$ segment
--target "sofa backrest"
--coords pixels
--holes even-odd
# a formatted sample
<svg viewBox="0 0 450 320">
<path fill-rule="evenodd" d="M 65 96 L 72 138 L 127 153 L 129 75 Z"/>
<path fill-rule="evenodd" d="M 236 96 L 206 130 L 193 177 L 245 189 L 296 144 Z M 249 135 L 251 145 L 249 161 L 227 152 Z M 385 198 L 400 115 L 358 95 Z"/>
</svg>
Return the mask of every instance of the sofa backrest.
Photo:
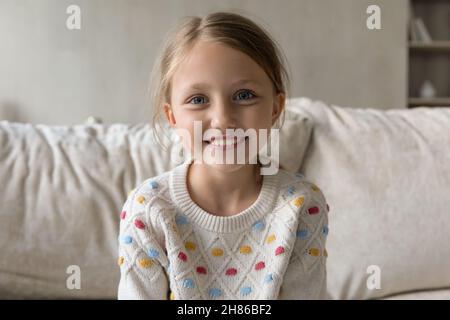
<svg viewBox="0 0 450 320">
<path fill-rule="evenodd" d="M 314 125 L 311 139 L 300 170 L 321 188 L 329 204 L 329 232 L 327 248 L 328 291 L 332 299 L 365 299 L 386 297 L 397 293 L 444 288 L 450 288 L 450 108 L 426 108 L 381 110 L 344 108 L 306 99 L 298 99 L 291 102 L 304 116 L 311 119 Z"/>
</svg>

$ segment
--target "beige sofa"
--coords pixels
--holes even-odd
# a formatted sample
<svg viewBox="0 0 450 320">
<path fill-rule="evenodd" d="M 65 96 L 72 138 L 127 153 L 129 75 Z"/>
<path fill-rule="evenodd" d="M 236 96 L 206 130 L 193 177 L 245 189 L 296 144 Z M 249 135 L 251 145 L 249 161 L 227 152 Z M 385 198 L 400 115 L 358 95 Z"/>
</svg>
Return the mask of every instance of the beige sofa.
<svg viewBox="0 0 450 320">
<path fill-rule="evenodd" d="M 300 172 L 321 187 L 330 206 L 327 267 L 329 296 L 333 299 L 372 299 L 376 298 L 433 299 L 450 299 L 450 109 L 443 108 L 381 111 L 370 109 L 349 109 L 303 98 L 289 100 L 286 121 L 281 133 L 281 162 L 286 168 Z M 164 152 L 155 141 L 148 124 L 134 125 L 117 124 L 106 126 L 98 124 L 70 126 L 49 126 L 2 122 L 0 129 L 0 298 L 98 298 L 115 299 L 120 271 L 116 263 L 119 213 L 128 192 L 145 179 L 170 169 L 181 161 L 176 144 Z M 72 265 L 80 272 L 80 289 L 69 284 L 74 274 Z"/>
</svg>

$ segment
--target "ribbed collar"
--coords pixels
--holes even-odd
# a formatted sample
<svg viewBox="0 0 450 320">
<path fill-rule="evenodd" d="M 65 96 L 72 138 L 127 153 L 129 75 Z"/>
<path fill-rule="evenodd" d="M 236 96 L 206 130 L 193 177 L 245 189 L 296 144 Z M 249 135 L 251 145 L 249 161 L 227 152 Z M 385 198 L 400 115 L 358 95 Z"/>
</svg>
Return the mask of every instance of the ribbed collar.
<svg viewBox="0 0 450 320">
<path fill-rule="evenodd" d="M 279 178 L 278 174 L 272 175 L 264 175 L 261 189 L 257 199 L 252 205 L 239 213 L 232 216 L 223 217 L 214 215 L 204 210 L 193 201 L 189 194 L 186 181 L 188 169 L 193 160 L 189 159 L 182 164 L 176 167 L 171 171 L 169 185 L 171 197 L 173 202 L 179 210 L 199 226 L 210 231 L 221 233 L 229 233 L 238 232 L 248 228 L 268 213 L 273 210 L 278 194 L 278 184 Z"/>
</svg>

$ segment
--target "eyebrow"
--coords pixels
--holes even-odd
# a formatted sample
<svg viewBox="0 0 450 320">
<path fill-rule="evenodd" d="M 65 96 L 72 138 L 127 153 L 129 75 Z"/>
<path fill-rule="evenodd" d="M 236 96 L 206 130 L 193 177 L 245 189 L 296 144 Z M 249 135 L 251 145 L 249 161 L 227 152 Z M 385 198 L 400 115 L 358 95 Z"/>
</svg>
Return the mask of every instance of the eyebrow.
<svg viewBox="0 0 450 320">
<path fill-rule="evenodd" d="M 194 83 L 187 88 L 190 89 L 199 89 L 209 88 L 211 84 L 207 83 Z M 258 85 L 260 85 L 261 84 L 257 81 L 249 79 L 242 79 L 240 80 L 235 82 L 231 85 L 240 85 L 244 84 L 251 83 Z"/>
</svg>

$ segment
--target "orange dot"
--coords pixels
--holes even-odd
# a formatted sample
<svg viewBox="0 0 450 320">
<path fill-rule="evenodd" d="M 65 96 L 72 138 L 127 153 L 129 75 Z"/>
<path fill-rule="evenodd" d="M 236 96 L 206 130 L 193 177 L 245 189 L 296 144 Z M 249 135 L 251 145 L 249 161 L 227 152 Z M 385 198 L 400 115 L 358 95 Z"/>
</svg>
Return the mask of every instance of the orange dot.
<svg viewBox="0 0 450 320">
<path fill-rule="evenodd" d="M 124 262 L 124 257 L 122 256 L 121 255 L 118 259 L 118 265 L 121 266 Z"/>
<path fill-rule="evenodd" d="M 302 196 L 303 197 L 299 197 L 293 200 L 293 204 L 298 208 L 302 205 L 304 201 L 304 197 Z"/>
<path fill-rule="evenodd" d="M 320 250 L 317 248 L 311 248 L 310 250 L 309 248 L 309 253 L 311 256 L 315 256 L 316 257 L 320 255 Z"/>
<path fill-rule="evenodd" d="M 248 254 L 252 252 L 252 250 L 250 246 L 242 246 L 240 249 L 240 253 L 243 254 Z"/>
<path fill-rule="evenodd" d="M 149 259 L 143 258 L 145 259 L 140 259 L 139 261 L 139 265 L 143 268 L 148 268 L 152 266 L 152 261 Z"/>
<path fill-rule="evenodd" d="M 266 240 L 266 243 L 270 244 L 271 243 L 275 240 L 276 240 L 276 236 L 273 234 L 272 234 L 268 236 Z"/>
<path fill-rule="evenodd" d="M 211 250 L 211 254 L 214 256 L 218 257 L 223 255 L 223 250 L 219 248 L 214 248 Z"/>
<path fill-rule="evenodd" d="M 137 197 L 137 199 L 136 199 L 138 203 L 142 204 L 145 200 L 145 197 L 141 195 L 142 196 Z"/>
<path fill-rule="evenodd" d="M 188 241 L 185 244 L 185 248 L 188 250 L 193 251 L 197 248 L 196 247 L 195 243 Z"/>
</svg>

